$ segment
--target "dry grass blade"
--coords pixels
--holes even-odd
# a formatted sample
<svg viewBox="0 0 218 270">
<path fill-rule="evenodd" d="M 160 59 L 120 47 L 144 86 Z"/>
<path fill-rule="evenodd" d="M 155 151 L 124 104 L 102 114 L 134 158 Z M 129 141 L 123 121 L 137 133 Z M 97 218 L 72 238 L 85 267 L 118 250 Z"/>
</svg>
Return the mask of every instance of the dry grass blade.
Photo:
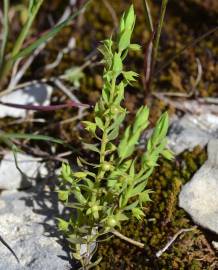
<svg viewBox="0 0 218 270">
<path fill-rule="evenodd" d="M 144 13 L 146 22 L 146 26 L 147 26 L 150 33 L 152 33 L 154 30 L 152 17 L 149 6 L 148 1 L 149 0 L 142 0 L 142 2 L 144 9 Z"/>
<path fill-rule="evenodd" d="M 155 66 L 155 63 L 157 59 L 158 53 L 159 44 L 160 40 L 160 37 L 163 25 L 166 9 L 168 1 L 169 0 L 162 0 L 162 2 L 160 16 L 157 28 L 154 44 L 153 62 L 153 66 Z"/>
</svg>

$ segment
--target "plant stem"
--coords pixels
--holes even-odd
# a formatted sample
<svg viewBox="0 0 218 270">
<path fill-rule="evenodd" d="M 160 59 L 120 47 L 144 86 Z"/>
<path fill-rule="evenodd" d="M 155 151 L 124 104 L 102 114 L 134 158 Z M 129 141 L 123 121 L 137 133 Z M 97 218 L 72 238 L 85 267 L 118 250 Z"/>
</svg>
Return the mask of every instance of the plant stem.
<svg viewBox="0 0 218 270">
<path fill-rule="evenodd" d="M 111 106 L 114 98 L 114 94 L 116 85 L 116 76 L 114 76 L 112 80 L 112 85 L 111 90 L 110 99 L 109 102 Z"/>
<path fill-rule="evenodd" d="M 123 240 L 125 240 L 125 241 L 134 245 L 142 249 L 144 248 L 144 244 L 138 241 L 137 241 L 125 236 L 116 230 L 113 230 L 112 233 L 116 236 Z"/>
<path fill-rule="evenodd" d="M 103 164 L 105 160 L 105 155 L 107 143 L 107 128 L 109 127 L 111 120 L 109 117 L 107 117 L 105 123 L 104 129 L 102 137 L 100 153 L 100 164 Z M 112 84 L 110 97 L 109 104 L 111 104 L 113 103 L 114 95 L 116 84 L 116 76 L 114 76 L 112 80 Z M 96 179 L 98 183 L 103 177 L 105 172 L 103 171 L 101 167 L 99 167 L 99 171 Z"/>
<path fill-rule="evenodd" d="M 154 43 L 153 56 L 153 68 L 155 65 L 155 63 L 157 59 L 158 53 L 159 44 L 161 32 L 162 31 L 163 23 L 165 15 L 167 5 L 168 1 L 169 0 L 162 0 L 161 10 L 160 15 L 159 22 L 157 27 L 157 31 Z"/>
<path fill-rule="evenodd" d="M 154 29 L 153 27 L 153 23 L 151 14 L 150 9 L 148 3 L 148 1 L 146 0 L 142 0 L 142 4 L 144 8 L 144 12 L 145 16 L 146 26 L 147 26 L 150 33 L 152 33 Z"/>
</svg>

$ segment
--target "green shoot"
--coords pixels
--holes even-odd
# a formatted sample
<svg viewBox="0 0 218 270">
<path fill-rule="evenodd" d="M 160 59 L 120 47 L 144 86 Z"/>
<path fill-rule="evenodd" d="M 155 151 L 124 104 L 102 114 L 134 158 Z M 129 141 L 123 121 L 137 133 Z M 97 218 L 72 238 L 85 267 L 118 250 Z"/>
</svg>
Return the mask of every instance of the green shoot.
<svg viewBox="0 0 218 270">
<path fill-rule="evenodd" d="M 148 179 L 156 166 L 160 155 L 168 159 L 172 159 L 172 153 L 166 148 L 167 142 L 166 136 L 168 128 L 168 116 L 165 112 L 159 119 L 153 132 L 147 143 L 147 149 L 141 157 L 136 156 L 136 148 L 142 134 L 149 125 L 149 109 L 143 105 L 136 113 L 135 121 L 131 124 L 121 133 L 120 129 L 128 112 L 122 105 L 125 87 L 135 81 L 138 76 L 137 72 L 124 70 L 124 62 L 129 50 L 139 50 L 141 46 L 131 43 L 131 38 L 136 18 L 133 5 L 129 10 L 122 15 L 116 40 L 111 38 L 103 41 L 99 49 L 103 57 L 104 68 L 103 77 L 104 83 L 101 96 L 94 109 L 94 121 L 84 121 L 83 123 L 87 131 L 94 140 L 92 144 L 83 143 L 87 152 L 94 153 L 97 157 L 95 162 L 78 157 L 77 161 L 79 169 L 74 171 L 69 164 L 62 164 L 61 181 L 58 192 L 59 198 L 71 212 L 69 219 L 58 219 L 59 228 L 65 235 L 73 252 L 73 257 L 81 262 L 83 269 L 89 269 L 98 262 L 91 262 L 92 256 L 95 251 L 92 246 L 101 236 L 101 240 L 112 234 L 121 235 L 116 231 L 123 226 L 123 222 L 133 218 L 140 220 L 144 218 L 143 207 L 150 199 L 151 190 L 146 188 Z"/>
<path fill-rule="evenodd" d="M 9 0 L 4 0 L 3 7 L 3 37 L 0 52 L 0 70 L 1 68 L 5 58 L 5 51 L 7 43 L 8 38 L 9 26 L 8 18 L 9 6 Z"/>
</svg>

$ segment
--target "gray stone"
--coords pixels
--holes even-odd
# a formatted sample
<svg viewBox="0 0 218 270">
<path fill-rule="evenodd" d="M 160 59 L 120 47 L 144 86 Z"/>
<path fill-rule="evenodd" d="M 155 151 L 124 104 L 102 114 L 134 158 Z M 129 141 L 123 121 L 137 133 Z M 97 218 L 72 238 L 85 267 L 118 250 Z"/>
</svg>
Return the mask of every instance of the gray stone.
<svg viewBox="0 0 218 270">
<path fill-rule="evenodd" d="M 47 175 L 47 171 L 45 167 L 45 164 L 39 162 L 39 160 L 29 155 L 18 153 L 16 155 L 18 167 L 19 167 L 21 171 L 20 172 L 16 166 L 13 152 L 9 152 L 4 155 L 4 156 L 0 164 L 0 189 L 4 189 L 9 190 L 26 188 L 31 186 L 34 182 L 35 179 L 40 177 L 41 178 Z"/>
<path fill-rule="evenodd" d="M 205 114 L 193 115 L 189 114 L 185 114 L 182 118 L 177 120 L 173 122 L 170 128 L 168 136 L 168 144 L 170 149 L 177 155 L 186 150 L 192 150 L 195 146 L 199 145 L 203 147 L 207 144 L 209 140 L 214 138 L 218 138 L 218 116 L 211 114 L 207 114 L 203 113 Z"/>
<path fill-rule="evenodd" d="M 0 197 L 0 234 L 4 240 L 8 243 L 15 252 L 21 262 L 18 264 L 13 256 L 4 245 L 0 244 L 0 270 L 65 270 L 73 269 L 69 262 L 70 261 L 67 252 L 62 249 L 63 243 L 60 243 L 60 235 L 56 232 L 55 217 L 58 217 L 59 207 L 57 201 L 56 194 L 45 190 L 38 186 L 38 189 L 35 188 L 28 192 L 4 191 Z"/>
<path fill-rule="evenodd" d="M 218 171 L 218 140 L 213 139 L 208 144 L 208 159 L 202 167 L 196 172 L 191 181 L 184 185 L 179 196 L 179 206 L 183 208 L 192 218 L 195 222 L 203 227 L 212 231 L 218 234 Z"/>
</svg>

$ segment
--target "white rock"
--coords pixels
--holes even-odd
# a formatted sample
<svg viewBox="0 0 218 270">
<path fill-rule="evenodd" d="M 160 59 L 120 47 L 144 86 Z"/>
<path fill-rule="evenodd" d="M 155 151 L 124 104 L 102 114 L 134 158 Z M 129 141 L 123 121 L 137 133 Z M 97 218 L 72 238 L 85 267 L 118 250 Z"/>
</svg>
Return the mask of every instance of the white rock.
<svg viewBox="0 0 218 270">
<path fill-rule="evenodd" d="M 55 223 L 55 218 L 60 215 L 59 204 L 57 198 L 57 194 L 54 192 L 45 192 L 42 187 L 38 186 L 37 188 L 33 188 L 27 192 L 5 191 L 0 195 L 0 221 L 0 236 L 9 244 L 16 254 L 20 261 L 19 265 L 14 257 L 4 245 L 0 242 L 0 270 L 62 270 L 78 269 L 71 266 L 69 257 L 66 251 L 63 250 L 63 243 L 60 242 L 60 238 L 61 234 L 57 231 L 57 227 Z"/>
<path fill-rule="evenodd" d="M 179 206 L 183 208 L 186 212 L 190 214 L 192 218 L 195 222 L 203 227 L 208 229 L 218 234 L 218 171 L 218 140 L 213 139 L 208 144 L 208 159 L 205 163 L 193 177 L 190 182 L 184 185 L 179 196 Z"/>
<path fill-rule="evenodd" d="M 53 89 L 52 87 L 46 84 L 33 84 L 25 88 L 14 91 L 7 95 L 3 96 L 0 100 L 3 102 L 13 103 L 25 105 L 43 105 L 45 106 L 50 104 L 50 100 Z M 27 115 L 28 111 L 24 109 L 18 109 L 6 106 L 0 105 L 0 118 L 3 118 L 7 116 L 16 118 L 20 117 L 24 117 Z"/>
<path fill-rule="evenodd" d="M 207 144 L 209 140 L 214 138 L 218 138 L 218 116 L 211 114 L 205 114 L 195 115 L 185 114 L 184 117 L 173 122 L 170 128 L 168 138 L 169 145 L 170 149 L 174 151 L 174 153 L 178 155 L 185 150 L 192 150 L 195 146 L 199 145 L 203 147 Z"/>
<path fill-rule="evenodd" d="M 0 164 L 0 189 L 4 189 L 9 190 L 25 188 L 31 186 L 36 178 L 45 176 L 47 173 L 47 171 L 45 167 L 45 164 L 40 163 L 37 159 L 31 156 L 24 154 L 17 153 L 17 158 L 18 166 L 20 169 L 24 174 L 24 175 L 17 169 L 14 158 L 13 152 L 8 152 L 3 158 Z"/>
</svg>

